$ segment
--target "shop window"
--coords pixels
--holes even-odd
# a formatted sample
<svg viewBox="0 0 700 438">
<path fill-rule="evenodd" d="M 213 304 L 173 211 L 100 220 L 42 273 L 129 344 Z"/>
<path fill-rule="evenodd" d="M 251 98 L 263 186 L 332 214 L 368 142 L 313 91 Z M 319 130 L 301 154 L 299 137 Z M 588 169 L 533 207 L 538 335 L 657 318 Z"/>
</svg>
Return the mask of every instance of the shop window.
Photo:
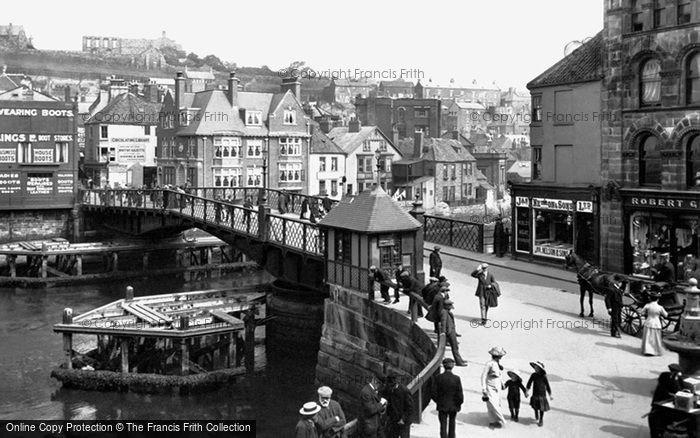
<svg viewBox="0 0 700 438">
<path fill-rule="evenodd" d="M 639 179 L 640 185 L 661 185 L 662 164 L 658 137 L 648 134 L 639 141 Z"/>
<path fill-rule="evenodd" d="M 700 134 L 695 134 L 689 137 L 686 144 L 686 169 L 687 183 L 688 187 L 694 187 L 700 190 Z"/>
<path fill-rule="evenodd" d="M 671 231 L 673 226 L 671 218 L 663 214 L 646 212 L 635 212 L 630 215 L 630 220 L 629 241 L 632 247 L 632 268 L 633 274 L 651 278 L 658 274 L 659 268 L 662 261 L 662 255 L 670 252 L 672 235 Z"/>
<path fill-rule="evenodd" d="M 695 104 L 700 103 L 700 52 L 697 52 L 689 57 L 686 68 L 686 98 L 687 104 Z"/>
<path fill-rule="evenodd" d="M 550 257 L 563 258 L 569 251 L 573 249 L 573 217 L 570 212 L 550 211 L 535 209 L 535 244 L 533 250 L 534 255 Z"/>
<path fill-rule="evenodd" d="M 655 59 L 650 59 L 643 63 L 640 72 L 640 89 L 641 105 L 655 105 L 660 103 L 661 79 L 661 64 L 659 60 Z"/>
</svg>

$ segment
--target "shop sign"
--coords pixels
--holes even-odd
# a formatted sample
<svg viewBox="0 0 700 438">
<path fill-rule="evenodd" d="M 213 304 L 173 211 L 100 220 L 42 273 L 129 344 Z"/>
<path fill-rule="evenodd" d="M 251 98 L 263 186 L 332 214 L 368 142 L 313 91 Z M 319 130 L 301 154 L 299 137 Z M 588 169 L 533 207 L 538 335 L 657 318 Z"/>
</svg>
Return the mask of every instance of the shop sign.
<svg viewBox="0 0 700 438">
<path fill-rule="evenodd" d="M 626 204 L 630 206 L 639 207 L 663 208 L 682 209 L 699 209 L 700 202 L 698 200 L 682 199 L 674 199 L 655 197 L 631 197 L 627 199 Z"/>
<path fill-rule="evenodd" d="M 16 156 L 17 152 L 14 148 L 12 149 L 0 149 L 0 163 L 15 163 L 16 161 Z"/>
<path fill-rule="evenodd" d="M 529 198 L 520 196 L 517 196 L 515 200 L 515 203 L 516 207 L 529 207 Z"/>
<path fill-rule="evenodd" d="M 383 247 L 394 246 L 395 244 L 395 242 L 393 238 L 380 238 L 378 241 L 378 247 Z"/>
<path fill-rule="evenodd" d="M 554 210 L 573 211 L 573 201 L 571 200 L 552 199 L 544 198 L 532 198 L 532 207 L 537 209 L 548 210 Z"/>
<path fill-rule="evenodd" d="M 0 194 L 12 194 L 21 192 L 21 187 L 20 174 L 13 172 L 0 172 Z"/>
<path fill-rule="evenodd" d="M 571 248 L 557 248 L 546 245 L 534 245 L 533 255 L 550 257 L 555 258 L 559 258 L 563 259 L 569 252 Z"/>
<path fill-rule="evenodd" d="M 72 173 L 58 173 L 57 178 L 57 192 L 60 194 L 72 194 L 74 190 L 74 178 Z"/>
<path fill-rule="evenodd" d="M 54 158 L 53 154 L 55 152 L 51 149 L 35 149 L 31 152 L 33 152 L 33 163 L 54 163 Z"/>
<path fill-rule="evenodd" d="M 53 174 L 49 173 L 44 174 L 29 174 L 26 181 L 27 193 L 31 195 L 49 195 L 53 194 L 54 181 L 53 180 Z"/>
<path fill-rule="evenodd" d="M 577 201 L 576 207 L 576 211 L 579 212 L 585 212 L 592 213 L 593 211 L 593 202 L 589 201 Z"/>
</svg>

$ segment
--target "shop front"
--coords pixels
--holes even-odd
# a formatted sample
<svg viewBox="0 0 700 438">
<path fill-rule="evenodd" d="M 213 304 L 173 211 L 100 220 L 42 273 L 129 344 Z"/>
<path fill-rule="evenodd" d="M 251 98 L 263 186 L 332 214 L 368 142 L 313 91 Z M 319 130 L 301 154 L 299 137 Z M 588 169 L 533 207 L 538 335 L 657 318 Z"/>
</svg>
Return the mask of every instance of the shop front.
<svg viewBox="0 0 700 438">
<path fill-rule="evenodd" d="M 513 228 L 512 251 L 514 258 L 555 263 L 563 262 L 566 255 L 573 251 L 592 263 L 597 264 L 599 259 L 598 218 L 598 190 L 589 188 L 577 190 L 557 188 L 537 188 L 514 185 L 511 190 L 512 202 L 512 218 Z"/>
<path fill-rule="evenodd" d="M 697 260 L 700 255 L 698 248 L 698 226 L 700 218 L 700 192 L 686 191 L 669 191 L 621 189 L 623 201 L 623 222 L 625 231 L 624 242 L 624 261 L 626 273 L 652 279 L 658 267 L 668 259 L 675 269 L 676 280 L 681 281 L 687 279 L 690 274 L 697 269 Z"/>
</svg>

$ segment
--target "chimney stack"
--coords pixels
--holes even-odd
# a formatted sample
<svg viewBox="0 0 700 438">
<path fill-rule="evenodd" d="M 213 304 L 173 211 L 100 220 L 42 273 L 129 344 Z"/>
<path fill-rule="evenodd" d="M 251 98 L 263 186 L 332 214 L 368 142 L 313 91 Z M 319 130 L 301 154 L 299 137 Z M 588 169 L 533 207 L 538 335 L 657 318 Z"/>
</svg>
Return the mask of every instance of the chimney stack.
<svg viewBox="0 0 700 438">
<path fill-rule="evenodd" d="M 158 85 L 154 83 L 151 83 L 144 85 L 144 98 L 150 102 L 159 103 L 160 99 L 159 98 L 159 94 Z"/>
<path fill-rule="evenodd" d="M 110 78 L 109 93 L 109 102 L 114 98 L 119 95 L 127 92 L 128 90 L 126 83 L 123 79 L 119 79 L 114 76 Z"/>
<path fill-rule="evenodd" d="M 349 121 L 348 128 L 348 133 L 356 133 L 360 132 L 360 123 L 359 119 L 356 118 L 358 117 L 354 117 Z"/>
<path fill-rule="evenodd" d="M 423 142 L 423 132 L 421 131 L 416 131 L 414 134 L 414 158 L 420 158 L 422 154 Z"/>
<path fill-rule="evenodd" d="M 235 77 L 235 71 L 231 71 L 229 76 L 228 83 L 227 97 L 232 106 L 237 107 L 238 105 L 237 100 L 238 102 L 238 90 L 240 79 Z"/>
<path fill-rule="evenodd" d="M 138 96 L 138 92 L 139 86 L 138 88 L 138 83 L 132 82 L 129 86 L 129 92 L 132 94 L 136 96 Z"/>
<path fill-rule="evenodd" d="M 185 88 L 184 90 L 185 83 L 184 72 L 177 72 L 175 80 L 175 94 L 174 98 L 175 108 L 175 127 L 179 128 L 180 124 L 180 109 L 184 102 L 184 98 Z"/>
<path fill-rule="evenodd" d="M 459 140 L 459 131 L 455 130 L 453 130 L 452 133 L 452 139 L 457 140 Z"/>
<path fill-rule="evenodd" d="M 320 130 L 325 134 L 328 134 L 332 128 L 332 123 L 329 117 L 325 116 L 324 116 L 319 123 Z"/>
<path fill-rule="evenodd" d="M 284 77 L 282 81 L 281 89 L 282 93 L 286 93 L 287 91 L 291 91 L 297 99 L 301 100 L 301 83 L 297 77 Z"/>
</svg>

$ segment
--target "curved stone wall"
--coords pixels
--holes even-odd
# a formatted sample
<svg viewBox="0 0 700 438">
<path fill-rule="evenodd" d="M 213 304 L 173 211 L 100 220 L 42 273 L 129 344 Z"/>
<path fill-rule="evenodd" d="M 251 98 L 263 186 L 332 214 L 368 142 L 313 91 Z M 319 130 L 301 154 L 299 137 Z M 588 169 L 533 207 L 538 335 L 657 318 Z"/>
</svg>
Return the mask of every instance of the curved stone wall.
<svg viewBox="0 0 700 438">
<path fill-rule="evenodd" d="M 324 320 L 316 369 L 317 384 L 330 386 L 334 392 L 334 398 L 340 402 L 348 419 L 355 418 L 358 412 L 360 391 L 366 382 L 364 377 L 370 374 L 384 374 L 394 372 L 401 376 L 402 383 L 407 384 L 427 365 L 435 354 L 437 349 L 427 333 L 411 321 L 410 317 L 403 312 L 397 311 L 367 299 L 357 292 L 330 284 L 331 297 L 325 301 L 324 312 Z"/>
</svg>

